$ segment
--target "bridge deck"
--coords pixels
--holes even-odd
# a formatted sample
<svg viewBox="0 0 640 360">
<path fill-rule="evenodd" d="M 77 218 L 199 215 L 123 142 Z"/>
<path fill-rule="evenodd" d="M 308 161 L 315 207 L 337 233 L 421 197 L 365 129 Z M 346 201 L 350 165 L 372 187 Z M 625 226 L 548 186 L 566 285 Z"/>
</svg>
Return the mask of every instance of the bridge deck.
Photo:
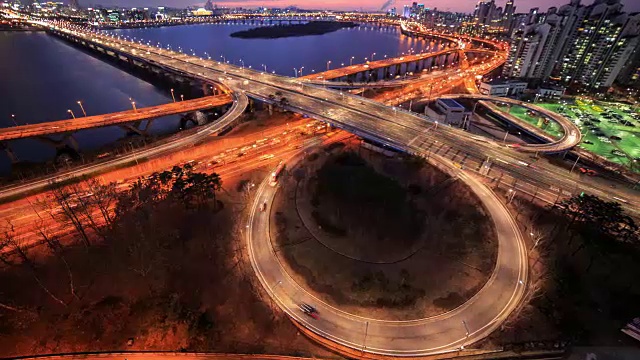
<svg viewBox="0 0 640 360">
<path fill-rule="evenodd" d="M 303 76 L 300 78 L 312 80 L 328 80 L 350 75 L 370 70 L 374 70 L 391 66 L 403 64 L 417 61 L 441 55 L 448 54 L 458 51 L 458 50 L 454 48 L 452 49 L 447 49 L 436 52 L 412 55 L 407 55 L 400 57 L 368 62 L 365 64 L 357 64 L 330 70 L 314 74 Z"/>
<path fill-rule="evenodd" d="M 4 128 L 0 129 L 0 141 L 4 141 L 32 137 L 63 133 L 71 132 L 85 129 L 115 125 L 144 120 L 171 115 L 212 108 L 232 102 L 232 96 L 228 94 L 211 96 L 195 99 L 175 102 L 159 105 L 113 113 L 83 117 L 78 117 L 74 119 L 62 120 Z"/>
</svg>

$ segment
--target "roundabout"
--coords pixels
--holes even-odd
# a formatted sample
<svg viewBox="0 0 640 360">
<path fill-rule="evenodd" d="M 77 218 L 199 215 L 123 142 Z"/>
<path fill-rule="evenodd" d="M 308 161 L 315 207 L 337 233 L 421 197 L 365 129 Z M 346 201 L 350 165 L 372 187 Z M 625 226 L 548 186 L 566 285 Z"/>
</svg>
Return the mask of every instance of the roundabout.
<svg viewBox="0 0 640 360">
<path fill-rule="evenodd" d="M 455 308 L 470 298 L 486 283 L 495 265 L 497 242 L 492 223 L 483 210 L 479 200 L 463 185 L 425 163 L 416 164 L 413 157 L 388 157 L 359 147 L 357 141 L 343 142 L 340 147 L 327 147 L 313 152 L 287 170 L 291 176 L 282 177 L 270 211 L 270 239 L 278 257 L 286 272 L 299 284 L 324 302 L 352 314 L 385 320 L 409 320 L 438 315 Z"/>
<path fill-rule="evenodd" d="M 409 320 L 386 320 L 354 314 L 324 301 L 308 291 L 289 274 L 272 245 L 269 214 L 279 186 L 269 186 L 269 179 L 265 179 L 258 188 L 249 216 L 246 237 L 251 263 L 261 283 L 269 295 L 290 318 L 304 328 L 338 345 L 373 354 L 397 356 L 419 356 L 460 350 L 482 339 L 498 328 L 501 324 L 518 305 L 525 291 L 527 280 L 527 258 L 523 238 L 514 220 L 495 194 L 479 181 L 469 176 L 447 160 L 432 155 L 429 160 L 438 168 L 466 185 L 482 203 L 494 224 L 498 245 L 496 265 L 487 282 L 477 293 L 461 305 L 443 314 Z M 299 308 L 300 304 L 310 304 L 316 308 L 319 315 L 317 319 L 305 315 Z M 288 161 L 288 166 L 301 160 L 303 155 L 299 154 Z M 261 207 L 265 202 L 267 207 L 261 211 Z"/>
</svg>

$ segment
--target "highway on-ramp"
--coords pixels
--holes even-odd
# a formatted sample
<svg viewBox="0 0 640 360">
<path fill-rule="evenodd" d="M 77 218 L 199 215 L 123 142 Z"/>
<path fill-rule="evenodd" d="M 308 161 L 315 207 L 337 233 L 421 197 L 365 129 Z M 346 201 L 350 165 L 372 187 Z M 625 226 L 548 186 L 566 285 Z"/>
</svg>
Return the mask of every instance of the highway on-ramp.
<svg viewBox="0 0 640 360">
<path fill-rule="evenodd" d="M 439 98 L 462 98 L 488 102 L 488 106 L 494 111 L 498 111 L 502 114 L 504 113 L 494 106 L 492 108 L 490 103 L 495 102 L 519 106 L 539 113 L 560 125 L 563 131 L 563 135 L 557 140 L 553 138 L 534 126 L 512 116 L 508 119 L 518 126 L 550 141 L 543 144 L 522 144 L 517 148 L 521 151 L 538 152 L 560 152 L 570 150 L 580 143 L 581 139 L 581 132 L 579 127 L 567 118 L 559 114 L 530 103 L 503 97 L 475 94 L 455 94 L 442 96 Z"/>
<path fill-rule="evenodd" d="M 437 316 L 407 321 L 388 321 L 353 315 L 323 302 L 295 282 L 280 263 L 271 244 L 269 226 L 269 212 L 278 188 L 270 185 L 268 178 L 259 186 L 248 221 L 246 236 L 251 262 L 263 286 L 283 310 L 296 321 L 317 334 L 354 349 L 378 354 L 398 356 L 418 356 L 458 350 L 485 337 L 499 326 L 519 303 L 524 293 L 527 280 L 527 254 L 522 236 L 512 216 L 496 195 L 483 184 L 438 156 L 431 156 L 430 160 L 469 186 L 482 202 L 495 225 L 499 248 L 495 270 L 485 286 L 471 299 L 456 309 Z M 314 319 L 302 313 L 297 306 L 302 303 L 312 304 L 319 311 L 319 319 Z M 266 211 L 261 212 L 260 207 L 265 201 L 268 205 Z"/>
</svg>

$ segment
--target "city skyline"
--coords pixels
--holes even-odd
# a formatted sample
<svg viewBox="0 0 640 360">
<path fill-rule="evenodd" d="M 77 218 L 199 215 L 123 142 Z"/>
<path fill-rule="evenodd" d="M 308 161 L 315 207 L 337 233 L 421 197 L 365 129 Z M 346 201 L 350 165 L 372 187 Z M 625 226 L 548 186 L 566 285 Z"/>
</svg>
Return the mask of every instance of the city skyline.
<svg viewBox="0 0 640 360">
<path fill-rule="evenodd" d="M 302 3 L 291 0 L 224 0 L 214 2 L 217 6 L 232 7 L 282 7 L 293 6 L 303 9 L 361 10 L 370 11 L 380 10 L 385 1 L 358 0 L 347 2 L 342 0 L 306 1 Z M 198 6 L 204 6 L 206 1 L 174 0 L 142 0 L 128 1 L 125 5 L 122 0 L 97 0 L 93 1 L 81 1 L 81 6 L 90 6 L 99 4 L 105 6 L 170 6 L 175 7 Z M 451 1 L 441 0 L 421 1 L 426 7 L 435 8 L 444 11 L 450 11 L 472 13 L 478 1 L 474 0 L 459 0 L 452 6 Z M 554 6 L 558 7 L 567 4 L 570 0 L 546 0 L 530 1 L 522 0 L 515 2 L 518 12 L 525 12 L 534 7 L 544 10 Z M 624 5 L 623 10 L 629 12 L 640 12 L 640 2 L 622 1 Z M 396 1 L 391 7 L 401 8 L 405 5 L 411 5 L 412 1 Z M 506 0 L 498 0 L 496 6 L 505 6 Z M 582 1 L 582 5 L 589 5 L 594 1 Z"/>
</svg>

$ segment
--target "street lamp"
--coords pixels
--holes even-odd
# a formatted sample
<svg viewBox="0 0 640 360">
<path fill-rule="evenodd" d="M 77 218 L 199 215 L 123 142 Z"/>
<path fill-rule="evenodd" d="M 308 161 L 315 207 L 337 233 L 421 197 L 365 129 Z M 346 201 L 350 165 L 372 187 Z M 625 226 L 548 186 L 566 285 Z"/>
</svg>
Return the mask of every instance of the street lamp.
<svg viewBox="0 0 640 360">
<path fill-rule="evenodd" d="M 70 109 L 68 109 L 67 112 L 71 115 L 73 119 L 77 119 L 76 118 L 72 110 Z"/>
<path fill-rule="evenodd" d="M 81 109 L 83 114 L 84 114 L 85 118 L 87 116 L 86 112 L 83 106 L 81 101 L 77 101 L 77 102 Z"/>
<path fill-rule="evenodd" d="M 579 155 L 575 161 L 572 167 L 571 168 L 570 173 L 572 173 L 577 164 L 580 159 L 581 155 Z"/>
<path fill-rule="evenodd" d="M 353 55 L 350 59 L 350 66 L 354 65 L 353 64 L 353 61 L 355 57 Z"/>
<path fill-rule="evenodd" d="M 465 329 L 465 339 L 463 343 L 460 348 L 460 350 L 464 349 L 465 344 L 469 341 L 468 340 L 470 333 L 469 329 L 465 320 L 462 320 L 462 323 Z"/>
<path fill-rule="evenodd" d="M 378 53 L 374 52 L 371 54 L 371 61 L 374 61 L 374 56 Z"/>
<path fill-rule="evenodd" d="M 176 101 L 173 87 L 171 90 L 171 94 L 173 102 L 175 103 Z"/>
<path fill-rule="evenodd" d="M 263 68 L 264 68 L 264 72 L 267 73 L 268 71 L 267 72 L 267 68 L 266 64 L 262 64 Z"/>
<path fill-rule="evenodd" d="M 179 96 L 181 97 L 181 101 L 184 101 L 184 95 L 182 94 Z"/>
<path fill-rule="evenodd" d="M 244 63 L 243 59 L 238 60 L 242 63 L 242 67 L 244 70 Z"/>
<path fill-rule="evenodd" d="M 15 117 L 15 114 L 11 114 L 11 116 L 12 120 L 16 127 L 17 125 L 18 127 L 18 124 Z"/>
<path fill-rule="evenodd" d="M 328 61 L 327 62 L 327 72 L 330 68 L 330 64 L 333 62 L 330 60 Z"/>
</svg>

